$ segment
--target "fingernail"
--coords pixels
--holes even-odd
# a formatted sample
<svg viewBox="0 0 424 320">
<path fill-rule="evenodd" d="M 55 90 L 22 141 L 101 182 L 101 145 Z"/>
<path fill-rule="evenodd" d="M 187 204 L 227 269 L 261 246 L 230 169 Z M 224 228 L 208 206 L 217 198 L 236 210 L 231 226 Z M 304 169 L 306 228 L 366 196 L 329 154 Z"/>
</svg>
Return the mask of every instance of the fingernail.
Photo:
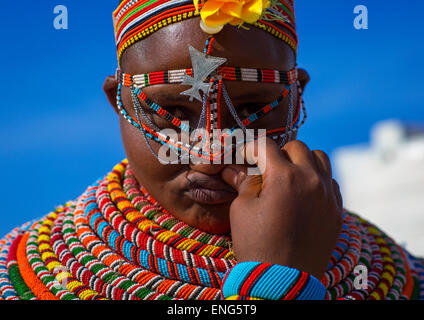
<svg viewBox="0 0 424 320">
<path fill-rule="evenodd" d="M 234 177 L 234 181 L 233 179 L 235 185 L 240 185 L 246 178 L 246 174 L 242 171 L 241 171 Z"/>
<path fill-rule="evenodd" d="M 236 169 L 227 166 L 222 170 L 221 175 L 222 176 L 224 180 L 230 181 L 234 181 L 234 178 L 237 177 L 238 171 Z"/>
</svg>

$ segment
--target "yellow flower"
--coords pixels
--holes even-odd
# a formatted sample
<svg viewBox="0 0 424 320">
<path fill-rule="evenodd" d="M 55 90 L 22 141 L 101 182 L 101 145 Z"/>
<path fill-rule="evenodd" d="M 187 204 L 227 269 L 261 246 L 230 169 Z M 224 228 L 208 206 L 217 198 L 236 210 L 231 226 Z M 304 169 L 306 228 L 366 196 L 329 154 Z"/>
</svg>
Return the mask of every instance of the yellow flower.
<svg viewBox="0 0 424 320">
<path fill-rule="evenodd" d="M 255 23 L 260 17 L 266 8 L 267 9 L 270 5 L 270 0 L 207 0 L 204 4 L 200 11 L 201 18 L 206 27 L 213 28 L 218 28 L 223 26 L 228 23 L 232 25 L 241 25 L 245 22 L 251 24 Z M 193 0 L 197 8 L 197 0 Z"/>
</svg>

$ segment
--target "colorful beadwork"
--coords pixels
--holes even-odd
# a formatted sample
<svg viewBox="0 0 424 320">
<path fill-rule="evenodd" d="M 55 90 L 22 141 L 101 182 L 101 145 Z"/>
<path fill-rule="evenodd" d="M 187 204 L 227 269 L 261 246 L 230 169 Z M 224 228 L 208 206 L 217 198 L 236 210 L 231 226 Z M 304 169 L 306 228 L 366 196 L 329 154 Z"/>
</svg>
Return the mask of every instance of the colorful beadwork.
<svg viewBox="0 0 424 320">
<path fill-rule="evenodd" d="M 137 88 L 132 91 L 138 96 L 138 98 L 142 101 L 152 110 L 178 128 L 184 131 L 190 132 L 196 128 L 186 125 L 183 120 L 173 115 L 157 104 L 147 97 L 147 95 L 136 85 L 133 86 Z M 241 121 L 246 127 L 273 109 L 286 98 L 293 82 L 290 82 L 284 89 L 281 95 L 277 99 L 258 110 L 257 112 L 253 113 L 243 120 Z M 215 103 L 217 102 L 218 90 L 214 82 L 215 87 L 212 92 L 209 100 Z M 212 117 L 215 121 L 212 120 L 213 123 L 220 123 L 217 118 L 219 113 L 217 107 L 212 109 Z M 237 80 L 239 79 L 231 78 L 231 80 Z M 207 132 L 211 131 L 207 127 Z M 262 71 L 254 69 L 258 72 L 257 73 Z M 252 80 L 243 80 L 246 81 L 254 81 Z M 274 83 L 281 83 L 277 82 L 271 81 Z M 211 123 L 207 120 L 207 124 Z M 149 85 L 154 85 L 151 82 Z M 231 131 L 236 128 L 232 128 Z M 131 84 L 129 87 L 132 88 Z M 118 79 L 122 77 L 121 75 Z M 298 120 L 296 118 L 295 122 Z M 153 83 L 158 84 L 160 83 Z"/>
<path fill-rule="evenodd" d="M 302 271 L 284 266 L 257 262 L 243 262 L 235 265 L 227 274 L 223 280 L 222 291 L 222 297 L 231 300 L 250 300 L 253 298 L 264 300 L 321 300 L 325 298 L 326 292 L 325 288 L 319 280 L 312 276 Z"/>
<path fill-rule="evenodd" d="M 202 150 L 199 146 L 195 146 L 176 140 L 154 128 L 145 124 L 138 119 L 134 119 L 127 111 L 124 106 L 122 100 L 122 83 L 119 82 L 117 92 L 117 108 L 126 120 L 145 134 L 149 138 L 164 145 L 167 145 L 178 152 L 182 151 L 188 154 L 193 154 L 199 157 L 209 159 L 215 157 L 226 157 L 233 152 L 238 145 L 233 146 L 228 146 L 224 152 L 209 153 L 209 150 Z M 190 132 L 195 129 L 188 125 L 180 119 L 167 111 L 151 100 L 139 89 L 135 89 L 134 94 L 142 101 L 160 116 L 167 120 L 173 125 L 183 131 Z M 288 94 L 288 87 L 286 87 L 281 96 L 271 103 L 263 107 L 243 120 L 242 123 L 247 126 L 275 108 Z M 298 105 L 297 112 L 291 124 L 291 128 L 292 132 L 296 132 L 306 122 L 306 112 L 300 88 L 300 83 L 297 87 L 299 91 L 298 96 Z M 206 132 L 209 133 L 211 128 L 211 121 L 214 129 L 218 127 L 218 117 L 220 116 L 218 99 L 212 97 L 212 103 L 210 96 L 207 103 L 208 110 L 208 118 Z M 279 128 L 266 130 L 266 134 L 276 141 L 286 135 L 287 126 Z M 222 131 L 222 138 L 231 137 L 236 127 Z M 216 93 L 213 89 L 211 95 Z M 239 144 L 245 142 L 239 140 Z M 302 112 L 303 118 L 299 117 Z"/>
<path fill-rule="evenodd" d="M 192 0 L 155 0 L 151 1 L 143 0 L 126 0 L 121 2 L 117 9 L 113 12 L 113 17 L 119 65 L 124 51 L 134 43 L 143 39 L 155 32 L 171 24 L 199 16 L 199 12 L 196 9 Z M 267 32 L 288 44 L 296 54 L 298 41 L 295 28 L 294 4 L 292 0 L 279 0 L 272 6 L 265 11 L 263 18 L 257 21 L 252 25 Z M 203 1 L 199 1 L 200 10 L 203 5 Z"/>
<path fill-rule="evenodd" d="M 118 68 L 116 76 L 118 82 L 117 97 L 117 106 L 124 118 L 141 131 L 151 151 L 158 159 L 162 161 L 146 139 L 150 138 L 168 146 L 176 151 L 181 157 L 177 159 L 177 163 L 184 157 L 191 155 L 212 161 L 217 158 L 223 159 L 230 156 L 243 141 L 237 141 L 236 146 L 230 139 L 230 145 L 226 145 L 226 137 L 231 137 L 237 128 L 244 130 L 254 122 L 276 108 L 282 101 L 290 95 L 289 100 L 288 117 L 286 126 L 269 130 L 265 133 L 276 140 L 281 138 L 281 144 L 285 143 L 291 136 L 304 123 L 306 116 L 300 85 L 297 79 L 297 68 L 285 72 L 267 69 L 257 69 L 220 66 L 226 59 L 208 56 L 215 38 L 211 36 L 206 41 L 203 54 L 192 47 L 189 48 L 192 59 L 193 68 L 148 73 L 150 74 L 131 75 L 121 72 Z M 223 80 L 243 81 L 286 84 L 280 97 L 241 120 L 238 115 L 224 86 Z M 194 97 L 202 102 L 202 110 L 196 129 L 192 127 L 186 122 L 172 114 L 150 99 L 141 89 L 157 84 L 183 84 L 192 85 L 192 88 L 181 93 L 190 96 L 190 101 Z M 193 141 L 191 145 L 182 141 L 177 141 L 162 132 L 146 115 L 141 101 L 152 111 L 179 129 L 190 134 L 195 130 L 201 128 L 206 128 L 206 136 L 200 135 L 202 143 L 200 147 L 194 145 L 199 141 Z M 212 139 L 213 135 L 212 130 L 221 129 L 221 93 L 226 104 L 238 126 L 221 131 L 221 148 L 217 148 Z M 137 118 L 136 120 L 126 111 L 122 101 L 122 86 L 130 89 L 134 108 Z M 293 100 L 292 96 L 293 85 L 296 81 L 298 96 L 297 112 L 293 118 Z M 209 65 L 214 68 L 201 71 L 197 70 L 200 65 Z M 208 89 L 202 89 L 204 95 L 202 99 L 198 91 L 201 86 Z M 143 123 L 139 112 L 143 115 L 147 124 Z M 304 116 L 301 121 L 299 116 L 301 109 Z M 204 60 L 197 62 L 196 58 Z"/>
<path fill-rule="evenodd" d="M 293 84 L 297 78 L 297 70 L 293 69 L 287 72 L 283 71 L 268 69 L 256 69 L 224 66 L 217 69 L 217 75 L 221 77 L 223 80 L 244 81 L 262 83 Z M 184 73 L 190 76 L 194 75 L 191 67 L 186 69 L 154 72 L 146 74 L 132 75 L 124 73 L 119 69 L 117 69 L 116 76 L 117 80 L 123 84 L 124 86 L 129 88 L 133 87 L 141 89 L 154 85 L 163 84 L 182 84 Z"/>
<path fill-rule="evenodd" d="M 137 181 L 128 163 L 126 159 L 115 166 L 111 172 L 91 186 L 78 198 L 61 206 L 38 221 L 17 228 L 0 240 L 0 299 L 9 300 L 31 299 L 54 300 L 94 300 L 98 299 L 121 300 L 158 300 L 181 299 L 211 300 L 228 299 L 232 300 L 255 299 L 328 299 L 371 300 L 424 299 L 424 261 L 414 257 L 373 225 L 354 214 L 344 211 L 343 216 L 343 227 L 326 272 L 320 281 L 301 271 L 285 267 L 256 262 L 237 263 L 230 248 L 230 237 L 205 233 L 178 220 L 158 203 Z M 358 265 L 365 267 L 368 275 L 366 288 L 355 288 L 355 269 Z"/>
<path fill-rule="evenodd" d="M 177 70 L 154 72 L 148 74 L 132 75 L 123 73 L 118 69 L 116 77 L 119 83 L 117 94 L 117 105 L 124 117 L 141 131 L 150 150 L 162 163 L 178 163 L 182 160 L 191 156 L 200 157 L 209 161 L 229 157 L 238 147 L 233 145 L 232 139 L 225 139 L 239 127 L 245 132 L 246 127 L 275 108 L 280 102 L 290 94 L 288 119 L 285 126 L 272 130 L 269 135 L 276 140 L 281 140 L 280 144 L 286 143 L 305 120 L 293 116 L 293 85 L 297 79 L 297 68 L 287 72 L 246 68 L 228 67 L 221 66 L 227 60 L 222 57 L 214 57 L 210 54 L 215 37 L 210 36 L 206 41 L 203 54 L 190 45 L 189 49 L 193 68 Z M 156 1 L 144 1 L 129 0 L 121 2 L 113 14 L 119 65 L 124 50 L 134 43 L 165 26 L 198 15 L 203 6 L 211 6 L 205 1 L 186 2 L 186 0 Z M 193 147 L 200 142 L 195 140 L 189 145 L 181 141 L 176 141 L 161 131 L 145 114 L 141 101 L 157 114 L 182 131 L 191 132 L 195 129 L 147 97 L 141 89 L 153 85 L 164 83 L 190 85 L 190 88 L 180 93 L 189 96 L 190 101 L 196 99 L 202 102 L 202 112 L 196 129 L 206 128 L 206 135 L 201 134 L 201 147 Z M 270 83 L 287 83 L 280 97 L 242 120 L 238 116 L 225 88 L 223 80 L 229 80 Z M 255 22 L 247 20 L 256 26 L 267 31 L 286 42 L 295 52 L 297 47 L 293 0 L 272 1 L 270 6 L 266 5 L 263 12 Z M 225 103 L 228 107 L 238 126 L 225 131 L 220 144 L 214 144 L 212 130 L 221 128 L 221 94 L 223 94 Z M 148 138 L 158 141 L 176 151 L 177 159 L 172 161 L 161 159 L 149 142 Z M 124 108 L 121 97 L 122 86 L 130 88 L 133 104 L 137 119 L 132 118 Z M 297 115 L 305 108 L 299 103 Z M 148 125 L 141 121 L 140 112 Z M 227 146 L 226 141 L 231 141 Z"/>
</svg>

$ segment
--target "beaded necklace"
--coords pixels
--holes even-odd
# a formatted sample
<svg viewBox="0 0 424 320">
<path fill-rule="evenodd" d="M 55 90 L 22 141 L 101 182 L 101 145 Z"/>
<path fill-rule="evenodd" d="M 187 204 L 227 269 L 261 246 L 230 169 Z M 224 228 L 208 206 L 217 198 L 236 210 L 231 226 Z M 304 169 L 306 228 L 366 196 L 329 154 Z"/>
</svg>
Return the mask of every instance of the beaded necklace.
<svg viewBox="0 0 424 320">
<path fill-rule="evenodd" d="M 0 241 L 0 297 L 5 300 L 30 299 L 89 300 L 107 299 L 116 300 L 163 300 L 176 299 L 221 300 L 221 286 L 227 273 L 237 262 L 230 248 L 231 237 L 208 234 L 179 221 L 155 200 L 136 179 L 126 160 L 115 166 L 111 172 L 91 186 L 78 198 L 65 204 L 37 221 L 15 229 Z M 343 225 L 339 239 L 321 283 L 327 288 L 326 299 L 378 300 L 383 299 L 424 299 L 424 274 L 423 261 L 412 256 L 389 237 L 370 223 L 345 210 L 343 214 Z M 359 265 L 367 270 L 366 288 L 355 287 L 356 270 Z"/>
</svg>

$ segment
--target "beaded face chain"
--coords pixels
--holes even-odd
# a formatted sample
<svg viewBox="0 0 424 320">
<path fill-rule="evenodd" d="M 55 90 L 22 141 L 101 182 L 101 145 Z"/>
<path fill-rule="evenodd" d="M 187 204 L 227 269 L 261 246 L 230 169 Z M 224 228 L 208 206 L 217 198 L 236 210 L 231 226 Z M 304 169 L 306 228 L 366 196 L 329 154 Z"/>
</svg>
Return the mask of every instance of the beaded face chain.
<svg viewBox="0 0 424 320">
<path fill-rule="evenodd" d="M 219 129 L 221 133 L 221 141 L 225 141 L 225 138 L 232 137 L 236 129 L 246 130 L 252 123 L 273 111 L 288 97 L 288 117 L 283 126 L 279 128 L 266 130 L 266 135 L 276 140 L 280 140 L 280 146 L 284 145 L 306 120 L 306 113 L 302 97 L 301 87 L 297 79 L 297 69 L 295 68 L 287 72 L 269 69 L 258 69 L 222 66 L 226 59 L 210 56 L 213 41 L 215 37 L 208 37 L 203 53 L 190 46 L 189 48 L 192 61 L 192 68 L 186 69 L 163 71 L 134 75 L 127 74 L 118 69 L 116 75 L 118 81 L 117 100 L 117 107 L 126 120 L 141 131 L 148 146 L 153 154 L 160 160 L 147 138 L 154 140 L 175 150 L 182 155 L 176 162 L 187 156 L 193 155 L 207 159 L 226 156 L 232 153 L 238 145 L 246 142 L 246 140 L 228 144 L 223 143 L 223 147 L 217 150 L 212 142 L 213 131 Z M 241 119 L 230 99 L 223 80 L 268 83 L 285 84 L 280 96 L 270 103 Z M 158 84 L 175 84 L 190 85 L 192 88 L 180 93 L 189 97 L 192 102 L 195 98 L 202 103 L 200 118 L 196 127 L 190 126 L 188 122 L 182 119 L 150 99 L 141 89 Z M 195 131 L 197 139 L 190 143 L 179 141 L 163 132 L 146 114 L 146 109 L 169 122 L 170 126 L 190 135 Z M 221 96 L 237 125 L 229 129 L 221 129 Z M 131 96 L 136 118 L 132 117 L 124 107 L 121 95 L 123 86 L 131 89 Z M 298 107 L 295 115 L 293 100 L 295 83 L 298 91 Z M 201 134 L 197 134 L 200 129 L 206 130 Z M 206 142 L 199 146 L 199 140 Z M 302 111 L 303 119 L 299 118 Z M 140 120 L 144 117 L 144 123 Z"/>
</svg>

